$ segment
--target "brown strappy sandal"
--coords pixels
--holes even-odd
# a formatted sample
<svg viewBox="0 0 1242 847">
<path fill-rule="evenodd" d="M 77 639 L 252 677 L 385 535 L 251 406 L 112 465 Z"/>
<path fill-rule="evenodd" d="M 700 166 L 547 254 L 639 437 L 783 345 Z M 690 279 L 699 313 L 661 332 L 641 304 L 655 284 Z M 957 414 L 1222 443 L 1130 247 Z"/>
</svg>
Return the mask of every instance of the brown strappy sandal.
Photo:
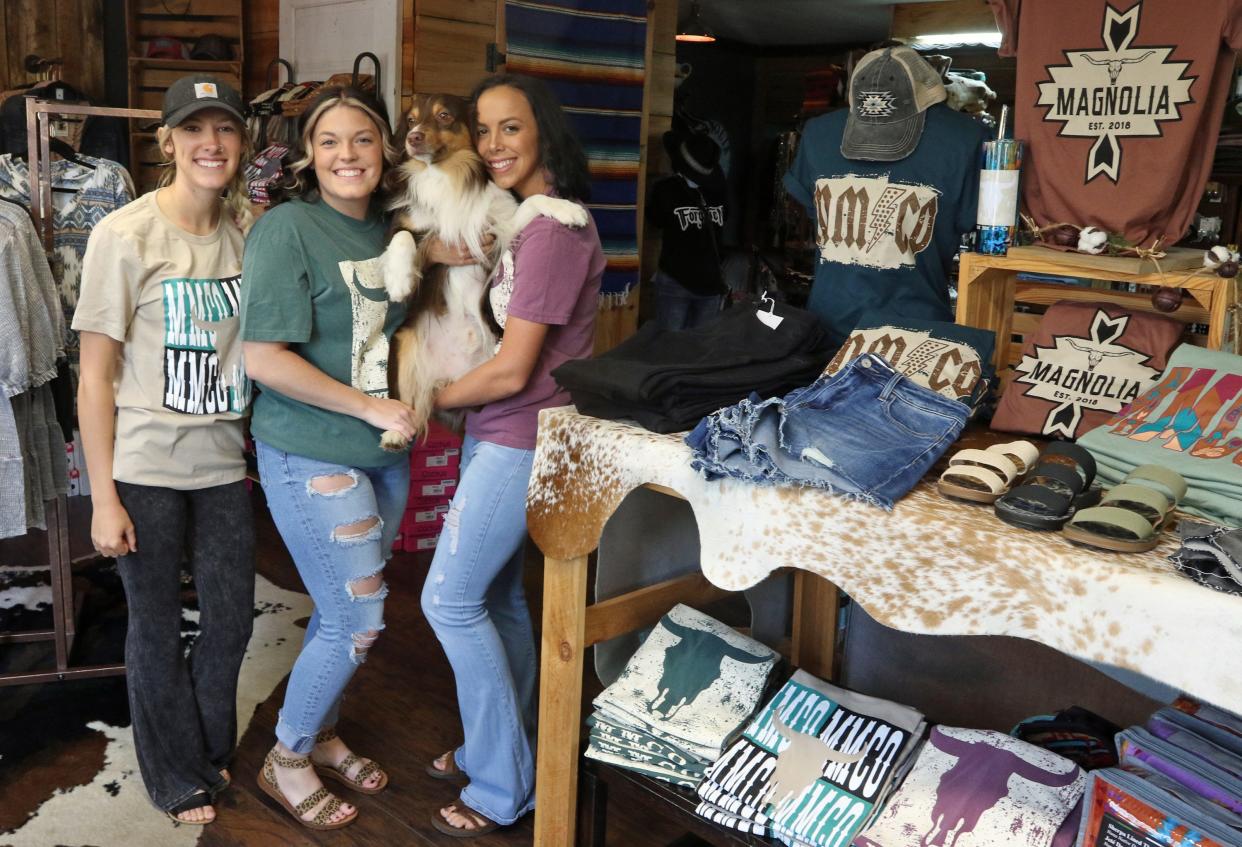
<svg viewBox="0 0 1242 847">
<path fill-rule="evenodd" d="M 456 838 L 471 838 L 481 836 L 498 829 L 501 825 L 462 803 L 458 801 L 450 804 L 447 808 L 456 813 L 470 819 L 475 826 L 469 829 L 454 826 L 442 817 L 438 810 L 431 813 L 431 823 L 436 830 L 445 835 Z"/>
<path fill-rule="evenodd" d="M 444 758 L 446 767 L 442 768 L 437 767 L 436 763 L 439 759 L 434 760 L 425 767 L 425 772 L 432 777 L 441 780 L 457 782 L 468 782 L 468 775 L 456 764 L 454 751 L 450 750 L 439 758 Z"/>
<path fill-rule="evenodd" d="M 296 758 L 283 756 L 273 748 L 267 755 L 257 781 L 260 788 L 287 811 L 301 824 L 310 829 L 320 831 L 340 829 L 354 822 L 357 817 L 357 809 L 351 815 L 335 823 L 330 822 L 332 817 L 343 805 L 343 801 L 322 787 L 313 792 L 294 807 L 277 786 L 274 766 L 292 769 L 311 767 L 309 757 Z M 316 807 L 326 797 L 327 801 L 311 820 L 305 820 L 302 816 Z"/>
<path fill-rule="evenodd" d="M 329 765 L 312 762 L 316 771 L 320 776 L 334 779 L 361 793 L 369 795 L 378 794 L 386 788 L 390 778 L 373 759 L 364 760 L 351 752 L 336 765 Z M 320 731 L 316 736 L 316 743 L 328 742 L 339 737 L 333 728 Z M 364 783 L 377 772 L 380 776 L 380 782 L 374 787 L 367 787 Z M 348 775 L 351 768 L 360 761 L 366 761 L 352 778 Z"/>
</svg>

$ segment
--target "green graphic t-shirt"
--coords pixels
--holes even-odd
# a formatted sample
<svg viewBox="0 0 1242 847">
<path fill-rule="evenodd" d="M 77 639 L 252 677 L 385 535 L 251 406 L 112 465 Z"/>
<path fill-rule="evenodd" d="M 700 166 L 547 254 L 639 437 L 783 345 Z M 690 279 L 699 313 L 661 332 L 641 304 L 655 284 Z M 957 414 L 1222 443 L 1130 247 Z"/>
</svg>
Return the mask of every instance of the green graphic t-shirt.
<svg viewBox="0 0 1242 847">
<path fill-rule="evenodd" d="M 1180 508 L 1187 513 L 1234 527 L 1242 526 L 1242 426 L 1242 357 L 1183 344 L 1175 350 L 1155 384 L 1101 426 L 1086 433 L 1077 442 L 1089 450 L 1098 462 L 1098 477 L 1106 484 L 1115 484 L 1136 467 L 1147 463 L 1162 465 L 1180 473 L 1190 488 Z"/>
<path fill-rule="evenodd" d="M 267 213 L 256 223 L 247 240 L 243 263 L 242 338 L 247 341 L 281 342 L 333 379 L 373 396 L 387 397 L 389 340 L 405 318 L 405 306 L 389 302 L 380 275 L 380 257 L 384 249 L 385 223 L 377 214 L 363 221 L 346 216 L 320 201 L 290 200 Z M 259 383 L 261 390 L 254 404 L 251 430 L 255 438 L 289 453 L 355 467 L 381 467 L 403 459 L 404 455 L 387 453 L 379 447 L 380 430 L 360 419 L 295 400 Z"/>
</svg>

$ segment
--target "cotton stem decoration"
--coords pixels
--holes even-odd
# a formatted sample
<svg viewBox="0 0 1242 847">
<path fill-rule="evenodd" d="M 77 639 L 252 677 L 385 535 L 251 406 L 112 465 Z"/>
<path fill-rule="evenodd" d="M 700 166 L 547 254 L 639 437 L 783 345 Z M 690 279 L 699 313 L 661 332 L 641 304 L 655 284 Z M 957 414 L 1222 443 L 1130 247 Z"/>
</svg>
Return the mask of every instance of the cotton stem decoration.
<svg viewBox="0 0 1242 847">
<path fill-rule="evenodd" d="M 1092 254 L 1101 254 L 1105 249 L 1109 240 L 1108 233 L 1094 227 L 1089 226 L 1079 230 L 1077 248 L 1081 252 Z"/>
<path fill-rule="evenodd" d="M 1240 254 L 1226 246 L 1217 245 L 1205 251 L 1203 263 L 1205 268 L 1215 271 L 1219 277 L 1232 278 L 1238 275 Z"/>
</svg>

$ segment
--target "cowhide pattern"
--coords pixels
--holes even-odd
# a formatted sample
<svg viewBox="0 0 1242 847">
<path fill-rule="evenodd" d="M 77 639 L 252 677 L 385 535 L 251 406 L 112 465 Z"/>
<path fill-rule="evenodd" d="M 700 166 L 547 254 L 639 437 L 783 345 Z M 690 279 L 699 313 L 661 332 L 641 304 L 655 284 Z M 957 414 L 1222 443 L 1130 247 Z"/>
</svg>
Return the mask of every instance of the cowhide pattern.
<svg viewBox="0 0 1242 847">
<path fill-rule="evenodd" d="M 1170 532 L 1156 550 L 1146 554 L 1117 554 L 1073 545 L 1057 533 L 1024 531 L 1000 522 L 989 507 L 951 501 L 937 494 L 933 474 L 888 512 L 815 489 L 758 486 L 732 479 L 708 481 L 690 468 L 690 450 L 677 435 L 658 435 L 632 425 L 586 417 L 565 406 L 542 412 L 528 500 L 528 526 L 544 555 L 562 561 L 584 556 L 597 546 L 604 523 L 627 493 L 644 483 L 664 486 L 683 496 L 693 508 L 700 534 L 702 570 L 711 582 L 730 591 L 749 588 L 779 567 L 801 567 L 836 583 L 883 625 L 911 633 L 945 635 L 1004 635 L 1033 639 L 1080 659 L 1105 662 L 1142 673 L 1234 711 L 1242 711 L 1242 598 L 1206 589 L 1179 575 L 1166 558 L 1176 545 Z"/>
<path fill-rule="evenodd" d="M 58 728 L 48 728 L 48 715 L 20 715 L 0 728 L 30 732 L 44 751 L 33 756 L 0 757 L 0 784 L 19 785 L 23 791 L 1 792 L 9 806 L 0 827 L 0 845 L 7 847 L 47 847 L 53 845 L 108 847 L 155 845 L 162 847 L 189 847 L 197 843 L 205 828 L 175 825 L 150 804 L 139 771 L 124 700 L 124 686 L 113 687 L 118 703 L 81 703 L 79 726 L 60 723 Z M 254 630 L 241 669 L 238 696 L 238 735 L 246 730 L 258 705 L 267 699 L 292 666 L 305 632 L 296 622 L 310 616 L 312 605 L 307 594 L 280 589 L 262 576 L 256 577 Z M 10 619 L 19 607 L 30 613 L 46 612 L 51 600 L 44 569 L 11 569 L 0 575 L 0 609 Z M 40 695 L 71 699 L 89 682 L 72 681 L 40 687 Z M 187 607 L 183 609 L 182 636 L 187 645 L 198 631 L 198 610 Z M 45 773 L 76 774 L 78 784 L 45 783 Z M 42 570 L 42 588 L 25 575 Z M 30 724 L 23 730 L 17 725 L 27 716 Z M 72 711 L 72 705 L 63 705 L 61 713 Z M 108 560 L 112 577 L 116 567 Z M 21 801 L 22 811 L 11 807 Z M 70 734 L 78 740 L 63 740 Z"/>
</svg>

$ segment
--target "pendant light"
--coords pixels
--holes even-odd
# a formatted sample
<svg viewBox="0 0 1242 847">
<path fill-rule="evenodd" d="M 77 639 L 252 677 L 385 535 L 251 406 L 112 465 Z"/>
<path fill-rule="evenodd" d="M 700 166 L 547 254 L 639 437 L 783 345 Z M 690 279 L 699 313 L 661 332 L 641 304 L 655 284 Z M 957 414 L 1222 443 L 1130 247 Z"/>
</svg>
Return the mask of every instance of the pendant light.
<svg viewBox="0 0 1242 847">
<path fill-rule="evenodd" d="M 682 42 L 713 43 L 716 39 L 714 33 L 706 26 L 701 17 L 699 0 L 692 0 L 690 16 L 677 28 L 676 40 Z"/>
</svg>

